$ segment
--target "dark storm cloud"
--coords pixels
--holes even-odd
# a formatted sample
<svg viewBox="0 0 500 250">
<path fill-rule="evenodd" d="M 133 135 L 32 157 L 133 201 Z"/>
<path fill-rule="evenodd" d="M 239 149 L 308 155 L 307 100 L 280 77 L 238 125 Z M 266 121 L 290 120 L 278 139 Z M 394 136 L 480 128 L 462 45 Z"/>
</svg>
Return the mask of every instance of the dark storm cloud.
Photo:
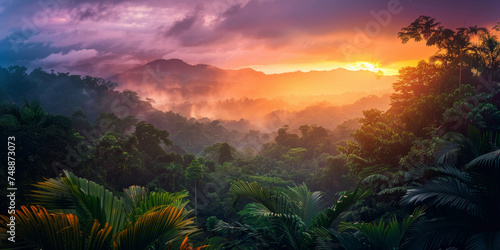
<svg viewBox="0 0 500 250">
<path fill-rule="evenodd" d="M 119 20 L 119 13 L 113 10 L 113 5 L 108 5 L 101 3 L 97 3 L 99 4 L 87 6 L 76 9 L 75 18 L 80 21 L 84 21 L 89 19 L 93 21 L 98 22 L 102 20 Z"/>
<path fill-rule="evenodd" d="M 171 36 L 175 36 L 181 34 L 181 33 L 190 29 L 198 18 L 197 13 L 194 14 L 189 16 L 187 16 L 183 19 L 175 22 L 168 30 L 165 34 L 167 37 Z"/>
</svg>

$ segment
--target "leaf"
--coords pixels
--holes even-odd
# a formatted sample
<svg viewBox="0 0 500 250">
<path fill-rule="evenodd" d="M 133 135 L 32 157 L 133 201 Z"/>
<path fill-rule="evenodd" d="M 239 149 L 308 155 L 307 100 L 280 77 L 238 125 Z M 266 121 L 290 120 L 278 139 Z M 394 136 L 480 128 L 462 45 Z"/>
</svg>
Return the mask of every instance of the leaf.
<svg viewBox="0 0 500 250">
<path fill-rule="evenodd" d="M 472 169 L 476 168 L 480 168 L 499 169 L 500 167 L 500 150 L 497 150 L 492 152 L 484 154 L 476 158 L 467 164 L 467 168 Z"/>
<path fill-rule="evenodd" d="M 185 219 L 186 213 L 184 213 L 182 209 L 172 206 L 168 206 L 159 211 L 149 213 L 139 217 L 135 223 L 130 222 L 126 229 L 113 236 L 114 247 L 118 250 L 125 249 L 144 249 L 151 245 L 161 237 L 163 237 L 168 241 L 177 241 L 199 230 L 193 225 L 193 218 Z"/>
<path fill-rule="evenodd" d="M 400 245 L 405 234 L 411 225 L 419 218 L 425 214 L 425 208 L 421 207 L 417 207 L 410 216 L 409 216 L 400 223 L 399 223 L 395 215 L 387 224 L 385 221 L 381 220 L 377 223 L 349 223 L 343 222 L 340 230 L 354 229 L 359 231 L 368 238 L 368 239 L 376 248 L 381 249 L 397 249 Z"/>
<path fill-rule="evenodd" d="M 280 196 L 272 195 L 270 190 L 266 188 L 260 186 L 255 182 L 249 183 L 242 181 L 239 181 L 232 183 L 229 193 L 230 192 L 233 196 L 233 208 L 235 211 L 237 202 L 239 199 L 244 197 L 253 199 L 255 201 L 262 204 L 270 213 L 279 214 L 287 214 L 292 213 L 295 209 L 291 203 L 284 196 Z"/>
<path fill-rule="evenodd" d="M 170 193 L 166 192 L 160 193 L 153 192 L 148 195 L 144 200 L 140 201 L 135 208 L 129 214 L 129 222 L 136 222 L 137 218 L 146 213 L 158 209 L 171 205 L 182 209 L 186 206 L 188 202 L 183 202 L 182 199 L 188 197 L 188 191 L 184 191 L 182 192 L 174 193 Z"/>
<path fill-rule="evenodd" d="M 70 209 L 75 211 L 80 220 L 84 224 L 90 223 L 95 219 L 102 223 L 109 223 L 112 228 L 113 234 L 119 231 L 126 219 L 123 203 L 120 199 L 111 192 L 100 185 L 82 178 L 78 178 L 72 173 L 65 170 L 64 172 L 66 176 L 59 179 L 51 179 L 35 184 L 40 190 L 35 190 L 31 195 L 34 199 L 35 203 L 45 206 L 51 209 Z"/>
<path fill-rule="evenodd" d="M 477 196 L 478 192 L 476 190 L 472 189 L 465 183 L 455 178 L 448 177 L 439 181 L 431 181 L 408 190 L 407 194 L 403 197 L 401 202 L 404 204 L 415 204 L 424 203 L 432 206 L 441 207 L 445 207 L 457 209 L 474 216 L 480 216 L 484 214 L 484 210 L 481 199 Z"/>
<path fill-rule="evenodd" d="M 323 212 L 317 215 L 313 220 L 313 225 L 317 227 L 323 227 L 327 228 L 331 227 L 340 214 L 345 211 L 353 205 L 358 201 L 367 197 L 372 194 L 371 190 L 365 188 L 361 189 L 359 185 L 351 192 L 347 191 L 342 193 L 339 199 L 329 208 L 328 208 Z"/>
<path fill-rule="evenodd" d="M 80 223 L 77 217 L 72 214 L 55 213 L 51 213 L 41 206 L 21 206 L 21 210 L 16 210 L 16 243 L 19 244 L 18 240 L 43 249 L 52 249 L 56 250 L 73 249 L 77 250 L 84 249 L 108 249 L 109 245 L 106 242 L 111 232 L 111 228 L 108 223 L 101 227 L 100 223 L 96 220 L 91 224 L 91 229 L 88 235 L 80 228 Z M 8 231 L 4 227 L 9 219 L 5 216 L 1 215 L 2 226 L 2 230 Z"/>
</svg>

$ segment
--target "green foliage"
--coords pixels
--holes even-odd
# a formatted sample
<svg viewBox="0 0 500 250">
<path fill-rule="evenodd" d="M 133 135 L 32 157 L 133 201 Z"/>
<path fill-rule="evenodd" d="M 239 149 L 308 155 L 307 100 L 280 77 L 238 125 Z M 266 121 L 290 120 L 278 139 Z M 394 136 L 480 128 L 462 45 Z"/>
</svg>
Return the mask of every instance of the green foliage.
<svg viewBox="0 0 500 250">
<path fill-rule="evenodd" d="M 59 179 L 53 179 L 33 185 L 39 189 L 34 191 L 32 195 L 34 202 L 48 208 L 53 209 L 59 208 L 60 209 L 70 210 L 78 215 L 83 224 L 85 224 L 96 219 L 101 223 L 107 223 L 111 226 L 113 234 L 117 232 L 125 222 L 126 218 L 122 200 L 109 191 L 102 186 L 84 179 L 76 177 L 72 172 L 64 171 L 66 176 Z"/>
<path fill-rule="evenodd" d="M 456 245 L 470 248 L 477 245 L 489 245 L 493 242 L 498 240 L 496 232 L 500 231 L 498 227 L 500 220 L 498 212 L 500 205 L 498 198 L 500 187 L 498 183 L 500 163 L 500 151 L 496 150 L 490 153 L 484 154 L 476 158 L 467 164 L 465 168 L 460 168 L 456 166 L 439 166 L 427 169 L 434 174 L 428 174 L 428 181 L 422 184 L 417 184 L 408 191 L 402 202 L 408 204 L 418 204 L 423 203 L 427 204 L 432 208 L 439 209 L 441 216 L 418 224 L 414 238 L 418 237 L 419 241 L 413 241 L 410 245 L 414 248 L 436 248 Z"/>
<path fill-rule="evenodd" d="M 358 188 L 353 192 L 346 192 L 336 201 L 334 205 L 321 212 L 322 202 L 322 195 L 318 192 L 310 192 L 305 184 L 279 191 L 272 191 L 266 188 L 259 186 L 256 182 L 250 183 L 239 181 L 232 184 L 230 193 L 234 195 L 233 207 L 236 208 L 236 204 L 238 200 L 244 197 L 253 199 L 256 203 L 246 208 L 246 212 L 269 219 L 272 228 L 276 238 L 288 249 L 305 249 L 311 247 L 319 235 L 315 234 L 318 228 L 328 229 L 333 223 L 339 215 L 359 200 L 368 196 L 372 192 Z"/>
<path fill-rule="evenodd" d="M 35 203 L 53 208 L 48 211 L 42 206 L 26 208 L 22 205 L 21 210 L 16 210 L 16 228 L 22 241 L 20 239 L 20 247 L 29 245 L 51 249 L 145 249 L 154 244 L 163 244 L 167 242 L 179 243 L 183 239 L 199 230 L 191 224 L 193 224 L 192 218 L 186 218 L 188 213 L 184 208 L 187 203 L 180 200 L 187 196 L 187 192 L 179 193 L 149 193 L 143 188 L 134 186 L 125 191 L 126 199 L 121 199 L 97 184 L 75 176 L 71 173 L 66 171 L 65 176 L 58 179 L 51 179 L 34 185 L 40 190 L 35 190 L 33 196 Z M 5 234 L 8 229 L 6 225 L 9 218 L 1 215 L 2 226 L 0 226 L 0 233 Z M 129 221 L 125 212 L 130 212 Z M 52 211 L 65 211 L 65 213 Z"/>
<path fill-rule="evenodd" d="M 288 164 L 295 166 L 300 166 L 304 158 L 307 149 L 298 147 L 300 148 L 292 148 L 287 151 L 287 153 L 283 154 L 282 157 Z"/>
<path fill-rule="evenodd" d="M 68 156 L 68 154 L 73 153 L 77 145 L 81 143 L 82 137 L 77 134 L 73 128 L 71 120 L 67 117 L 56 115 L 51 115 L 47 113 L 38 101 L 29 102 L 25 100 L 22 107 L 12 104 L 0 104 L 0 137 L 5 139 L 14 136 L 16 141 L 10 141 L 15 144 L 15 153 L 14 157 L 17 166 L 23 166 L 16 168 L 15 172 L 16 184 L 19 193 L 25 193 L 28 185 L 36 181 L 43 180 L 43 177 L 55 177 L 60 169 L 55 166 L 56 162 L 63 162 Z M 0 163 L 3 169 L 7 169 L 7 152 L 3 150 L 5 162 Z M 7 205 L 5 198 L 0 204 Z M 0 192 L 5 197 L 5 189 Z M 78 161 L 81 159 L 74 159 L 73 160 Z"/>
<path fill-rule="evenodd" d="M 198 160 L 196 159 L 192 161 L 189 166 L 186 170 L 186 177 L 188 181 L 195 181 L 201 178 L 205 175 L 204 165 L 200 164 Z"/>
<path fill-rule="evenodd" d="M 442 137 L 450 142 L 446 143 L 441 146 L 445 149 L 438 158 L 436 162 L 442 165 L 454 165 L 461 168 L 475 158 L 496 149 L 500 146 L 500 133 L 487 131 L 482 132 L 477 128 L 470 125 L 466 136 L 458 133 L 449 133 Z"/>
<path fill-rule="evenodd" d="M 231 152 L 231 151 L 235 149 L 233 147 L 232 149 L 230 145 L 226 143 L 222 143 L 220 148 L 219 150 L 219 154 L 218 163 L 220 164 L 224 164 L 225 162 L 229 162 L 233 160 L 234 159 Z"/>
<path fill-rule="evenodd" d="M 216 143 L 216 144 L 209 146 L 205 147 L 201 153 L 200 152 L 200 156 L 211 161 L 216 162 L 221 165 L 225 163 L 226 162 L 231 162 L 237 157 L 237 153 L 236 149 L 230 146 L 229 144 L 225 143 Z"/>
<path fill-rule="evenodd" d="M 88 223 L 90 231 L 82 228 L 78 217 L 72 214 L 56 213 L 48 212 L 45 208 L 38 206 L 30 206 L 29 208 L 21 205 L 20 210 L 16 210 L 16 243 L 8 245 L 14 249 L 18 249 L 35 248 L 61 250 L 70 249 L 74 249 L 78 250 L 82 249 L 107 249 L 107 238 L 111 235 L 112 227 L 108 224 L 101 226 L 98 220 L 94 220 L 93 223 Z M 11 220 L 6 216 L 0 214 L 0 220 L 5 226 Z M 8 229 L 2 226 L 0 230 L 5 236 Z"/>
<path fill-rule="evenodd" d="M 357 202 L 367 197 L 372 194 L 371 190 L 364 189 L 359 186 L 357 186 L 353 192 L 349 191 L 341 192 L 339 199 L 335 201 L 333 205 L 317 215 L 313 220 L 313 224 L 317 227 L 321 227 L 328 228 L 332 227 L 334 223 L 340 215 L 342 213 L 348 209 Z"/>
<path fill-rule="evenodd" d="M 137 146 L 138 150 L 144 152 L 148 155 L 152 157 L 156 157 L 157 156 L 165 153 L 160 145 L 161 143 L 165 145 L 172 145 L 172 141 L 168 138 L 169 134 L 167 131 L 163 130 L 156 129 L 153 125 L 143 121 L 136 125 L 135 135 L 139 143 Z"/>
<path fill-rule="evenodd" d="M 188 197 L 187 191 L 176 193 L 171 193 L 165 192 L 161 193 L 151 192 L 148 197 L 143 198 L 132 210 L 129 214 L 129 221 L 134 223 L 143 215 L 149 211 L 152 211 L 153 208 L 157 210 L 163 208 L 167 206 L 173 206 L 182 209 L 187 205 L 187 201 L 183 201 L 182 199 Z"/>
<path fill-rule="evenodd" d="M 153 212 L 151 211 L 139 217 L 136 222 L 130 222 L 126 229 L 113 236 L 113 241 L 114 249 L 139 249 L 148 247 L 157 241 L 161 236 L 171 241 L 178 241 L 184 238 L 185 235 L 192 234 L 198 230 L 192 226 L 192 219 L 185 219 L 186 213 L 183 212 L 183 209 L 173 206 L 168 206 Z"/>
<path fill-rule="evenodd" d="M 411 215 L 404 219 L 399 223 L 395 215 L 387 224 L 385 221 L 381 220 L 377 223 L 342 223 L 341 230 L 353 229 L 358 231 L 368 238 L 368 241 L 377 249 L 399 249 L 400 246 L 404 238 L 405 234 L 413 223 L 425 214 L 425 209 L 421 207 L 417 207 Z"/>
<path fill-rule="evenodd" d="M 138 139 L 133 135 L 127 136 L 114 132 L 105 133 L 96 144 L 89 149 L 89 155 L 83 163 L 85 169 L 80 172 L 86 171 L 90 175 L 94 172 L 99 172 L 99 167 L 104 171 L 103 178 L 109 186 L 118 186 L 118 188 L 122 188 L 134 183 L 142 184 L 143 182 L 139 176 L 144 176 L 146 172 L 144 165 L 145 161 L 144 157 L 138 149 Z"/>
<path fill-rule="evenodd" d="M 347 157 L 347 163 L 353 173 L 360 175 L 363 178 L 369 175 L 377 173 L 383 173 L 388 170 L 396 170 L 401 156 L 406 155 L 410 150 L 412 143 L 416 137 L 412 134 L 405 131 L 401 131 L 401 127 L 397 124 L 395 119 L 389 114 L 382 114 L 381 110 L 373 110 L 364 111 L 365 118 L 360 121 L 364 124 L 352 135 L 356 142 L 348 143 L 346 147 L 339 147 L 339 151 Z M 388 169 L 383 168 L 388 167 Z"/>
<path fill-rule="evenodd" d="M 269 187 L 287 187 L 292 186 L 294 185 L 294 181 L 290 180 L 283 180 L 282 178 L 278 177 L 262 176 L 246 175 L 241 177 L 241 179 L 250 182 L 255 182 L 259 184 L 260 186 Z"/>
</svg>

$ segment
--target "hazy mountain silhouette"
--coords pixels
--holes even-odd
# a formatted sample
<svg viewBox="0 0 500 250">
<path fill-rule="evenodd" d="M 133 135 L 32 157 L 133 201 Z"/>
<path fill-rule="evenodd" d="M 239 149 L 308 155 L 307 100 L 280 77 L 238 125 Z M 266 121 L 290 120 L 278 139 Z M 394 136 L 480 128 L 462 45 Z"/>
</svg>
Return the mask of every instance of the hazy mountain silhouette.
<svg viewBox="0 0 500 250">
<path fill-rule="evenodd" d="M 368 71 L 352 71 L 344 69 L 337 69 L 326 71 L 294 72 L 278 74 L 267 74 L 247 68 L 235 70 L 227 70 L 204 64 L 190 65 L 179 59 L 172 59 L 166 60 L 160 59 L 123 72 L 109 79 L 118 83 L 118 89 L 130 89 L 137 92 L 142 98 L 150 98 L 154 100 L 153 105 L 161 110 L 172 110 L 186 116 L 199 118 L 208 117 L 217 119 L 236 120 L 242 118 L 250 120 L 266 119 L 273 111 L 286 112 L 297 112 L 305 109 L 309 106 L 321 107 L 350 104 L 365 96 L 374 95 L 380 96 L 392 92 L 392 83 L 396 81 L 396 77 L 392 76 L 377 77 L 375 73 Z M 385 107 L 389 104 L 385 98 L 380 104 L 378 108 Z"/>
</svg>

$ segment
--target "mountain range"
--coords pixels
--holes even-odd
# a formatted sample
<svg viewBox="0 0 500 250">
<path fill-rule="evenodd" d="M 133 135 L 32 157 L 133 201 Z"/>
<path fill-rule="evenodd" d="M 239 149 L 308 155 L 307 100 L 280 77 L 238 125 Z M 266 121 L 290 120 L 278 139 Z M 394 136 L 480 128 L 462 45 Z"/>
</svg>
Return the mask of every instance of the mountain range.
<svg viewBox="0 0 500 250">
<path fill-rule="evenodd" d="M 363 97 L 372 96 L 369 102 L 374 108 L 387 109 L 389 102 L 388 93 L 392 93 L 392 83 L 398 79 L 394 76 L 378 76 L 374 73 L 369 71 L 352 71 L 344 69 L 335 69 L 327 71 L 293 72 L 277 74 L 267 74 L 248 68 L 233 70 L 223 69 L 204 64 L 191 65 L 179 59 L 159 59 L 112 76 L 108 79 L 118 83 L 118 90 L 129 89 L 135 91 L 142 97 L 152 102 L 153 106 L 161 110 L 170 110 L 189 117 L 201 118 L 206 117 L 213 119 L 232 120 L 244 119 L 259 123 L 263 120 L 268 120 L 269 116 L 280 114 L 282 120 L 289 121 L 299 113 L 303 116 L 312 111 L 329 107 L 338 107 L 352 104 Z M 361 110 L 354 110 L 347 108 L 351 114 L 343 117 L 350 119 L 361 116 Z M 365 109 L 370 108 L 358 102 L 355 106 Z"/>
</svg>

